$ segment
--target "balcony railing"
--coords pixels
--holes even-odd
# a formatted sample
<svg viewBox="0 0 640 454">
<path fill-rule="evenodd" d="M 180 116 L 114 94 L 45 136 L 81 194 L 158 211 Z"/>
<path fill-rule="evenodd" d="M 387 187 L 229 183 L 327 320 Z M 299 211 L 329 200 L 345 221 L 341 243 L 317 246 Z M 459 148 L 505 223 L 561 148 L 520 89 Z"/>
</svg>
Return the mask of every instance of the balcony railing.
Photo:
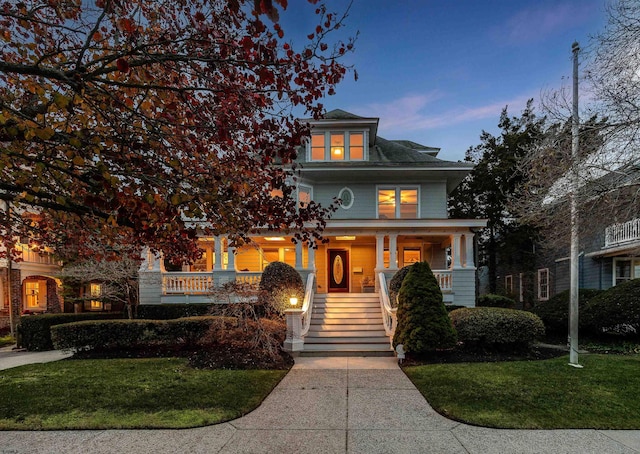
<svg viewBox="0 0 640 454">
<path fill-rule="evenodd" d="M 605 247 L 610 247 L 624 244 L 630 242 L 640 240 L 640 217 L 626 222 L 610 225 L 605 230 Z"/>
<path fill-rule="evenodd" d="M 22 262 L 41 264 L 50 265 L 60 265 L 60 262 L 55 259 L 53 255 L 47 252 L 41 252 L 30 249 L 27 245 L 23 245 L 18 247 L 18 249 L 21 253 L 21 258 Z"/>
</svg>

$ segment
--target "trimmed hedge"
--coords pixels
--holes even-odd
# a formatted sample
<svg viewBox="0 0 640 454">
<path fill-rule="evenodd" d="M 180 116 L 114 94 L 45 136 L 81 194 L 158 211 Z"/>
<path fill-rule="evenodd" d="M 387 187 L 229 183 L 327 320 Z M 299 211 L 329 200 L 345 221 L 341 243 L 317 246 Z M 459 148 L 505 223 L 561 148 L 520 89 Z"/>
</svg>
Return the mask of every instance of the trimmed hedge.
<svg viewBox="0 0 640 454">
<path fill-rule="evenodd" d="M 412 265 L 401 286 L 398 298 L 397 325 L 393 340 L 393 347 L 401 343 L 407 353 L 422 354 L 455 347 L 457 341 L 456 335 L 444 305 L 440 288 L 436 279 L 427 262 L 418 262 Z"/>
<path fill-rule="evenodd" d="M 513 309 L 516 307 L 516 302 L 512 299 L 502 295 L 494 294 L 486 294 L 478 297 L 476 307 L 495 307 Z"/>
<path fill-rule="evenodd" d="M 56 349 L 75 349 L 79 351 L 100 351 L 127 350 L 154 347 L 162 347 L 174 349 L 193 347 L 203 338 L 207 335 L 212 327 L 218 325 L 220 329 L 237 326 L 237 319 L 229 317 L 204 316 L 202 317 L 191 317 L 167 320 L 119 320 L 85 321 L 54 326 L 51 330 L 53 342 Z"/>
<path fill-rule="evenodd" d="M 137 305 L 137 319 L 166 320 L 187 317 L 193 317 L 209 315 L 213 306 L 217 304 L 204 304 L 172 304 L 150 305 Z"/>
<path fill-rule="evenodd" d="M 395 273 L 389 282 L 388 286 L 389 288 L 389 298 L 391 307 L 398 307 L 397 297 L 403 282 L 411 267 L 411 265 L 407 265 L 402 268 Z"/>
<path fill-rule="evenodd" d="M 80 313 L 76 314 L 70 313 L 29 315 L 20 317 L 20 321 L 18 327 L 18 345 L 30 351 L 42 351 L 55 349 L 52 342 L 50 327 L 58 325 L 86 320 L 106 320 L 121 319 L 125 316 L 120 312 L 115 313 Z"/>
<path fill-rule="evenodd" d="M 259 286 L 260 293 L 266 306 L 266 313 L 260 315 L 272 315 L 273 310 L 280 315 L 284 315 L 284 311 L 291 307 L 290 302 L 290 297 L 297 297 L 299 306 L 303 302 L 305 290 L 302 278 L 295 268 L 283 262 L 272 262 L 266 266 L 262 274 Z"/>
<path fill-rule="evenodd" d="M 552 334 L 566 336 L 568 332 L 569 311 L 570 297 L 570 291 L 566 290 L 555 295 L 547 301 L 541 302 L 531 309 L 531 312 L 535 314 L 541 318 L 545 326 L 547 334 Z M 579 289 L 579 316 L 580 328 L 584 328 L 584 323 L 585 309 L 588 302 L 605 291 L 590 289 Z"/>
<path fill-rule="evenodd" d="M 449 315 L 458 334 L 458 339 L 463 342 L 463 346 L 470 349 L 491 350 L 520 349 L 528 348 L 536 339 L 544 335 L 544 325 L 541 319 L 530 312 L 503 308 L 496 308 L 479 307 L 454 310 Z"/>
<path fill-rule="evenodd" d="M 634 279 L 610 288 L 594 297 L 587 302 L 580 317 L 586 329 L 596 334 L 612 334 L 632 336 L 637 336 L 640 331 L 640 279 Z"/>
</svg>

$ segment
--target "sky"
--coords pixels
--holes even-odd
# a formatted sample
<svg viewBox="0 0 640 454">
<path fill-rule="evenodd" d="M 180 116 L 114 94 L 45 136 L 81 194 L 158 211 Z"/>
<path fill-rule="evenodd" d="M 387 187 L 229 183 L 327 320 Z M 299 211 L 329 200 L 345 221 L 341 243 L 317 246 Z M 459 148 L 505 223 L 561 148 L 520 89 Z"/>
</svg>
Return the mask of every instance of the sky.
<svg viewBox="0 0 640 454">
<path fill-rule="evenodd" d="M 327 110 L 339 108 L 361 116 L 380 118 L 378 135 L 388 139 L 408 139 L 424 145 L 442 148 L 438 158 L 454 161 L 463 160 L 466 149 L 481 143 L 480 136 L 483 130 L 495 135 L 499 134 L 498 121 L 502 109 L 508 106 L 508 114 L 518 116 L 530 97 L 537 103 L 543 93 L 571 83 L 572 63 L 571 44 L 577 40 L 583 48 L 588 46 L 591 37 L 601 31 L 605 24 L 605 0 L 354 0 L 344 25 L 339 32 L 343 37 L 358 34 L 354 52 L 342 61 L 358 70 L 358 82 L 351 73 L 337 88 L 337 94 L 323 100 Z M 291 30 L 294 36 L 309 32 L 316 24 L 314 8 L 302 0 L 289 0 L 289 8 L 281 17 L 284 31 Z M 329 10 L 346 11 L 349 0 L 326 0 Z"/>
</svg>

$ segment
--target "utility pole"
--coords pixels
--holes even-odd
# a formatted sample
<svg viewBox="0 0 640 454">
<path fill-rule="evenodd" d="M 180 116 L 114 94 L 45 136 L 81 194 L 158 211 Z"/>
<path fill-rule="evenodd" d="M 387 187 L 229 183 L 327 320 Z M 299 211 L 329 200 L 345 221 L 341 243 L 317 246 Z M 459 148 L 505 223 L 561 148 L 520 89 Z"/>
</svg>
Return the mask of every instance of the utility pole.
<svg viewBox="0 0 640 454">
<path fill-rule="evenodd" d="M 579 45 L 577 41 L 572 44 L 573 62 L 573 93 L 572 126 L 572 145 L 570 178 L 571 232 L 570 273 L 570 297 L 569 320 L 569 342 L 570 354 L 569 365 L 578 368 L 582 368 L 578 361 L 578 345 L 579 295 L 579 243 L 578 220 L 577 198 L 578 186 L 578 173 L 579 127 L 578 104 L 578 63 Z"/>
</svg>

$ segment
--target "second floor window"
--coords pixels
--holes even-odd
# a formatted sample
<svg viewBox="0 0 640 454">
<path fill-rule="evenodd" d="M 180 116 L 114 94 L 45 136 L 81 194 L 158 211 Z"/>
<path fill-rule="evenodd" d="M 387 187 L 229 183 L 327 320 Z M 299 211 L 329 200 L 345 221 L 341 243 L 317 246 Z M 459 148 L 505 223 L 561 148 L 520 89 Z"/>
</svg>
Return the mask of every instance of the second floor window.
<svg viewBox="0 0 640 454">
<path fill-rule="evenodd" d="M 364 132 L 348 132 L 326 132 L 312 134 L 310 145 L 310 161 L 361 161 L 365 159 L 365 136 Z"/>
<path fill-rule="evenodd" d="M 378 219 L 414 219 L 418 218 L 418 188 L 406 188 L 395 187 L 391 188 L 378 188 Z"/>
<path fill-rule="evenodd" d="M 543 269 L 538 269 L 538 300 L 545 301 L 549 299 L 549 268 Z"/>
</svg>

